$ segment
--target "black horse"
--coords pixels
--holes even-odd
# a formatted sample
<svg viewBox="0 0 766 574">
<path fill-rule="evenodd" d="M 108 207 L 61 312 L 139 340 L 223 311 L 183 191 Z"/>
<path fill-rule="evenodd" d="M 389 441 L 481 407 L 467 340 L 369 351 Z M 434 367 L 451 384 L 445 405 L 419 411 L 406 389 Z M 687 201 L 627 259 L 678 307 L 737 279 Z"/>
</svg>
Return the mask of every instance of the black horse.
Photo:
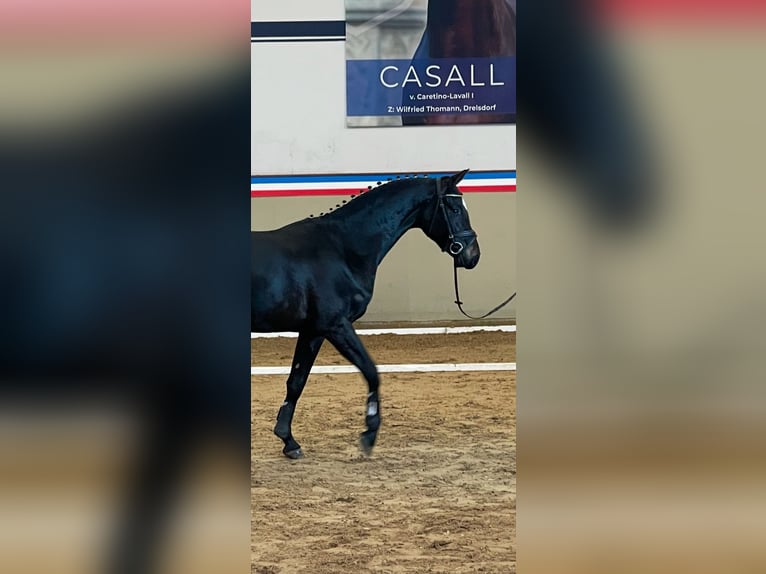
<svg viewBox="0 0 766 574">
<path fill-rule="evenodd" d="M 469 217 L 462 195 L 457 186 L 468 170 L 453 175 L 437 178 L 408 178 L 392 181 L 367 192 L 333 212 L 299 221 L 273 231 L 251 232 L 251 328 L 255 332 L 294 331 L 299 333 L 285 399 L 278 413 L 274 432 L 284 443 L 283 453 L 290 458 L 301 458 L 302 450 L 290 431 L 296 406 L 321 345 L 326 338 L 342 355 L 360 370 L 368 385 L 366 429 L 361 435 L 360 444 L 365 454 L 369 454 L 374 446 L 380 422 L 379 378 L 376 367 L 351 325 L 364 314 L 372 297 L 377 268 L 384 257 L 404 233 L 413 228 L 421 228 L 428 237 L 453 257 L 455 265 L 469 270 L 477 265 L 480 255 L 476 233 L 471 229 Z"/>
</svg>

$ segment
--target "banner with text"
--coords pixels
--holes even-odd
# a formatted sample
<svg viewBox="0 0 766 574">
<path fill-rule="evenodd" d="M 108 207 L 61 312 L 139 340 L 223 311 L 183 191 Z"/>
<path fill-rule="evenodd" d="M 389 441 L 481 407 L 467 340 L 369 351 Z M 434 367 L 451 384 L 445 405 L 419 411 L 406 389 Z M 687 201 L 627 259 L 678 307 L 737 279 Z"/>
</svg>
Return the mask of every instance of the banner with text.
<svg viewBox="0 0 766 574">
<path fill-rule="evenodd" d="M 347 125 L 351 127 L 458 124 L 515 123 L 516 115 L 515 0 L 475 0 L 468 2 L 417 1 L 381 3 L 368 0 L 346 0 L 346 73 Z"/>
</svg>

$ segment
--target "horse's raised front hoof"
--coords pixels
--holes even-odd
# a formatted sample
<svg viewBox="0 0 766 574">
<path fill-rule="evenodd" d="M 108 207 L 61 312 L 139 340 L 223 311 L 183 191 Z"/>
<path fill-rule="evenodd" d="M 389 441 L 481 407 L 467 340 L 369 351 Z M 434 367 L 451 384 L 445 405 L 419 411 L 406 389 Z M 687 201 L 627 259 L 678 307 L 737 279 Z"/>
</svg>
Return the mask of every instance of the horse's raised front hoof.
<svg viewBox="0 0 766 574">
<path fill-rule="evenodd" d="M 375 445 L 376 433 L 375 431 L 366 431 L 360 434 L 360 447 L 362 451 L 365 456 L 371 456 L 374 445 Z"/>
<path fill-rule="evenodd" d="M 302 450 L 299 447 L 298 449 L 290 450 L 283 450 L 283 454 L 287 457 L 291 459 L 296 460 L 304 457 Z"/>
</svg>

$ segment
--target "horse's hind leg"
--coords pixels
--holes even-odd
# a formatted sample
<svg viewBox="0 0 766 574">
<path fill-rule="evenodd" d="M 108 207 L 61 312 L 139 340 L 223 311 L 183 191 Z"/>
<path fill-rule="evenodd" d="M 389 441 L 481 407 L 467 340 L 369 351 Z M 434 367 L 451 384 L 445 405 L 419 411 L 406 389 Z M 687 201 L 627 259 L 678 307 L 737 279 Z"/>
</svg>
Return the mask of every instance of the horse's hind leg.
<svg viewBox="0 0 766 574">
<path fill-rule="evenodd" d="M 365 420 L 367 429 L 361 434 L 360 445 L 364 453 L 369 455 L 374 447 L 378 430 L 380 425 L 380 406 L 378 389 L 379 385 L 379 378 L 376 366 L 350 323 L 346 322 L 327 334 L 328 339 L 344 357 L 356 366 L 361 372 L 368 384 L 367 410 Z"/>
<path fill-rule="evenodd" d="M 291 425 L 297 402 L 301 395 L 314 362 L 324 339 L 320 336 L 310 336 L 300 332 L 296 346 L 291 371 L 286 384 L 287 390 L 285 400 L 279 410 L 276 425 L 273 433 L 284 441 L 283 453 L 288 457 L 294 459 L 300 458 L 304 455 L 299 445 L 292 435 Z"/>
</svg>

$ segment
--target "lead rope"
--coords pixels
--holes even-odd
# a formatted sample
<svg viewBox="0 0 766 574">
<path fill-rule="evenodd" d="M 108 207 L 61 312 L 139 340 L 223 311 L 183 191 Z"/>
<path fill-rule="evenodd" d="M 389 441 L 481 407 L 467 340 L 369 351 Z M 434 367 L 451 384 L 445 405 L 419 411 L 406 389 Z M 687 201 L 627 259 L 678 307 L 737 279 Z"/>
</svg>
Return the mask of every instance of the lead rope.
<svg viewBox="0 0 766 574">
<path fill-rule="evenodd" d="M 456 298 L 455 302 L 462 314 L 470 319 L 479 320 L 490 316 L 502 308 L 515 298 L 517 292 L 515 292 L 507 299 L 485 314 L 477 317 L 470 315 L 464 311 L 462 307 L 463 303 L 460 299 L 459 293 L 458 280 L 457 265 L 453 265 L 454 277 L 455 294 Z"/>
</svg>

